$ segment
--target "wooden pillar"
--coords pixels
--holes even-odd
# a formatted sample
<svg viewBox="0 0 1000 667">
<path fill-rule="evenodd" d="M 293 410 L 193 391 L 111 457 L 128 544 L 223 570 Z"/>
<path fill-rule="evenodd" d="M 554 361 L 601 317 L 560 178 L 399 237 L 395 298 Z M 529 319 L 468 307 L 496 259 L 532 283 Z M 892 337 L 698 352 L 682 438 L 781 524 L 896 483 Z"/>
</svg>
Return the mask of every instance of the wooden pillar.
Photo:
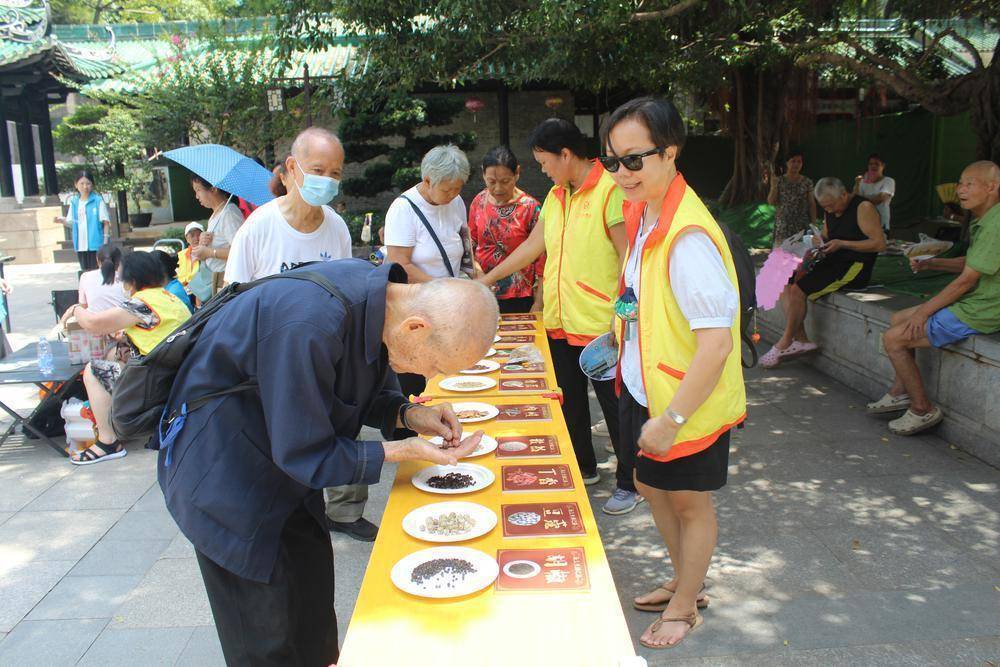
<svg viewBox="0 0 1000 667">
<path fill-rule="evenodd" d="M 39 130 L 39 148 L 41 153 L 46 195 L 59 195 L 59 186 L 56 168 L 52 131 L 48 105 L 42 101 L 38 110 L 37 122 Z"/>
<path fill-rule="evenodd" d="M 6 115 L 2 106 L 0 106 L 0 196 L 5 197 L 15 197 L 10 142 Z"/>
<path fill-rule="evenodd" d="M 39 195 L 39 187 L 36 172 L 36 165 L 32 127 L 29 117 L 16 122 L 18 146 L 23 193 L 25 197 L 34 197 Z"/>
<path fill-rule="evenodd" d="M 506 84 L 501 83 L 498 92 L 498 111 L 499 123 L 500 143 L 510 148 L 510 129 L 509 106 L 509 92 Z"/>
</svg>

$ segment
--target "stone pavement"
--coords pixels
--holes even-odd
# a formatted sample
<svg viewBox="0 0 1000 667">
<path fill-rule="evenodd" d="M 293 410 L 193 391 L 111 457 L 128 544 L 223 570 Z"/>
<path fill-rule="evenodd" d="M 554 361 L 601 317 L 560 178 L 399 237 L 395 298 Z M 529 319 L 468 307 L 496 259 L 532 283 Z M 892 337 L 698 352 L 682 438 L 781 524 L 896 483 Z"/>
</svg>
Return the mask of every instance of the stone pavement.
<svg viewBox="0 0 1000 667">
<path fill-rule="evenodd" d="M 674 650 L 639 652 L 656 665 L 1000 665 L 1000 472 L 957 450 L 933 435 L 906 439 L 888 435 L 881 420 L 865 417 L 861 396 L 803 365 L 789 365 L 774 372 L 749 372 L 750 422 L 733 440 L 729 485 L 717 495 L 721 541 L 709 574 L 711 602 L 704 627 Z M 166 512 L 155 479 L 155 455 L 134 449 L 124 459 L 86 468 L 73 467 L 42 444 L 16 437 L 0 448 L 0 665 L 222 665 L 222 658 L 192 550 Z M 631 597 L 657 585 L 668 573 L 665 550 L 645 505 L 623 517 L 607 517 L 598 510 L 611 491 L 606 480 L 590 493 L 630 627 L 636 637 L 655 616 L 632 611 Z M 73 266 L 12 267 L 15 349 L 53 324 L 46 290 L 74 285 Z M 344 635 L 371 547 L 335 535 L 337 608 Z M 372 492 L 368 517 L 378 519 L 394 473 L 388 469 Z M 3 396 L 22 411 L 32 408 L 31 391 L 7 388 Z M 610 481 L 613 461 L 602 466 Z"/>
</svg>

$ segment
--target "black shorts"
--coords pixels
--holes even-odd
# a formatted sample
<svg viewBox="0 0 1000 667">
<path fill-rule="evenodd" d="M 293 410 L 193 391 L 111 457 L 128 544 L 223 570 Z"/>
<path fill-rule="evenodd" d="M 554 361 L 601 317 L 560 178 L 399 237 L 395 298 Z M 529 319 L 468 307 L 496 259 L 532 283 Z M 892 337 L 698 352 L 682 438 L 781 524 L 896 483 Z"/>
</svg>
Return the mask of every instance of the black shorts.
<svg viewBox="0 0 1000 667">
<path fill-rule="evenodd" d="M 827 259 L 818 262 L 802 277 L 795 283 L 812 301 L 826 295 L 842 289 L 861 289 L 868 286 L 872 272 L 873 264 L 857 261 L 842 261 Z"/>
<path fill-rule="evenodd" d="M 661 462 L 640 455 L 635 458 L 635 475 L 638 482 L 657 489 L 669 491 L 714 491 L 724 486 L 727 480 L 730 437 L 730 431 L 726 430 L 712 445 L 697 453 L 666 462 Z M 623 383 L 619 400 L 620 432 L 625 442 L 637 443 L 643 426 L 649 417 L 648 409 L 636 402 Z"/>
</svg>

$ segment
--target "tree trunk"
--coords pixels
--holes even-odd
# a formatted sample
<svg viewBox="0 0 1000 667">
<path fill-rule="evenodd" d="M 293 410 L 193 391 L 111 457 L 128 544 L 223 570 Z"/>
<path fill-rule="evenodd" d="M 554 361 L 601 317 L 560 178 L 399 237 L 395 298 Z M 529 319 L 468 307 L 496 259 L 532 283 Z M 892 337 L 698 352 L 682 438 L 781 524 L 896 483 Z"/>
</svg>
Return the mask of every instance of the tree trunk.
<svg viewBox="0 0 1000 667">
<path fill-rule="evenodd" d="M 979 85 L 969 100 L 970 122 L 977 139 L 977 159 L 988 160 L 1000 164 L 1000 42 L 997 43 L 990 65 L 982 72 Z"/>
</svg>

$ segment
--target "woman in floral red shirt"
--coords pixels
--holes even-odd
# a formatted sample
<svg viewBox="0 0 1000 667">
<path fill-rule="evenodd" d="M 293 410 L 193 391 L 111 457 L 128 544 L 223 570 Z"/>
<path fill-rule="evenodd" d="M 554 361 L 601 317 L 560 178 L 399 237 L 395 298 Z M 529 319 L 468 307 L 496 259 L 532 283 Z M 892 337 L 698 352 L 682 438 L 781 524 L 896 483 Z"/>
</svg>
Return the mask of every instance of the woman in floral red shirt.
<svg viewBox="0 0 1000 667">
<path fill-rule="evenodd" d="M 469 228 L 478 269 L 484 272 L 492 270 L 526 239 L 538 220 L 540 205 L 536 199 L 517 188 L 520 171 L 517 159 L 507 146 L 499 146 L 492 149 L 484 156 L 482 166 L 486 188 L 475 197 L 469 209 Z M 541 278 L 545 260 L 544 254 L 534 263 L 497 283 L 496 292 L 501 314 L 542 310 L 541 291 Z"/>
</svg>

